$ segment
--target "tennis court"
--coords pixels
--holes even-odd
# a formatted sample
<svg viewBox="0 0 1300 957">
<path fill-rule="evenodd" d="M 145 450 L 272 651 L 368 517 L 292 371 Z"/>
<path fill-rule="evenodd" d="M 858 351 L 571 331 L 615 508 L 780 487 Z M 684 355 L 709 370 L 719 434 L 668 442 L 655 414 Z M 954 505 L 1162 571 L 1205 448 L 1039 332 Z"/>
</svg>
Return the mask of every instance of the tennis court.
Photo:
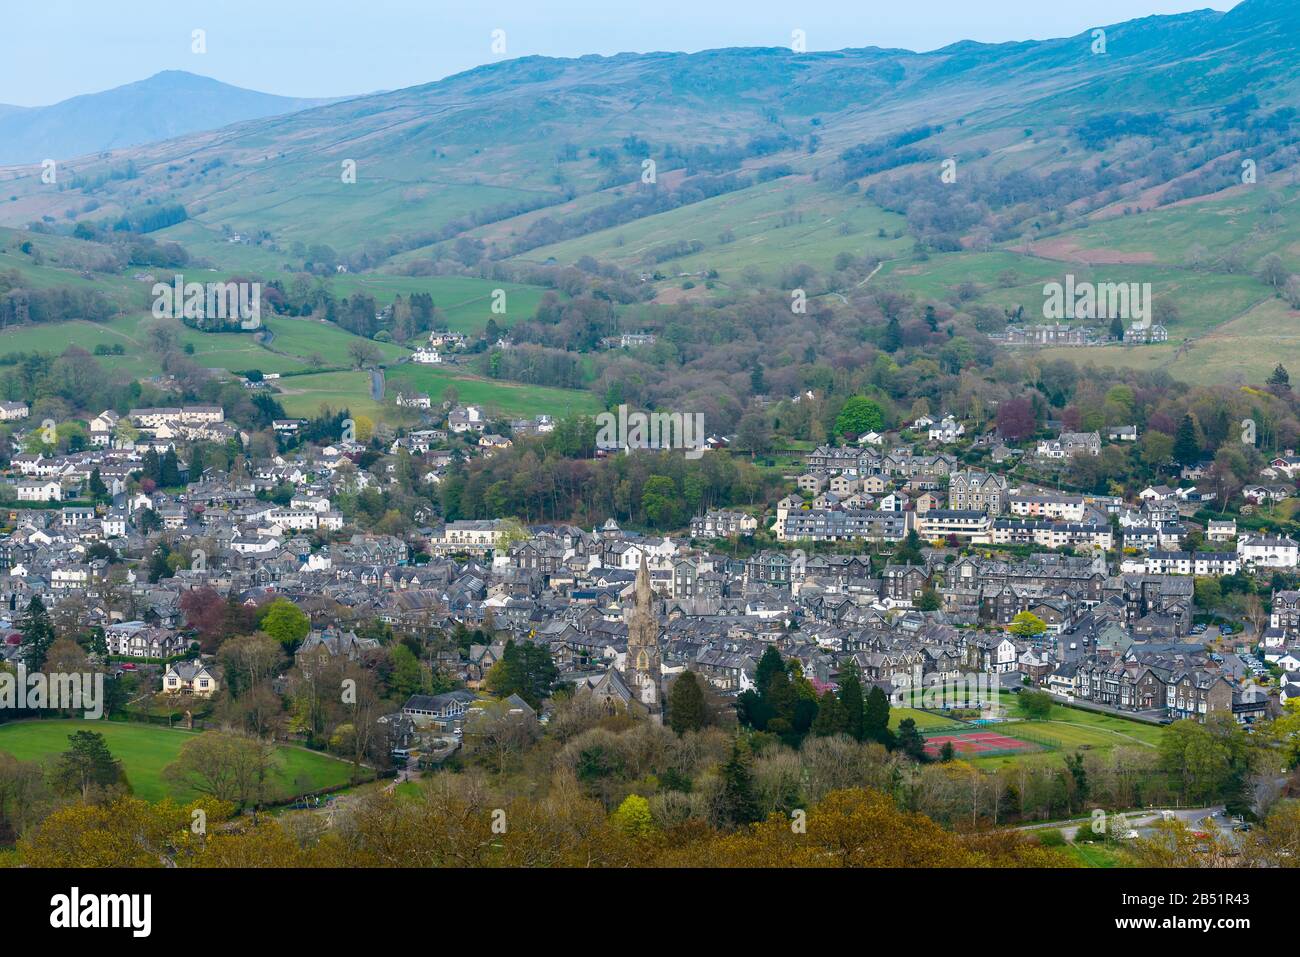
<svg viewBox="0 0 1300 957">
<path fill-rule="evenodd" d="M 955 734 L 937 734 L 926 738 L 925 751 L 929 756 L 939 756 L 945 744 L 951 743 L 954 752 L 959 755 L 986 756 L 1016 752 L 1040 750 L 1040 745 L 991 731 L 975 731 Z"/>
</svg>

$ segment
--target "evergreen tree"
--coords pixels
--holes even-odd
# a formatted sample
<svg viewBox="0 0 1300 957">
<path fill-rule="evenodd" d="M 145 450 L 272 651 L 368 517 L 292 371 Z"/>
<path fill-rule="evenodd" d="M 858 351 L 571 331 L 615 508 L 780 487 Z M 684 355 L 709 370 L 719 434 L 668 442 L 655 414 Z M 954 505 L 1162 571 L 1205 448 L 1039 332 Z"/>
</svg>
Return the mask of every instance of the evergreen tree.
<svg viewBox="0 0 1300 957">
<path fill-rule="evenodd" d="M 721 827 L 733 829 L 762 820 L 756 796 L 751 767 L 749 746 L 739 737 L 734 744 L 731 757 L 722 770 L 722 785 L 717 812 Z"/>
<path fill-rule="evenodd" d="M 19 623 L 18 630 L 21 636 L 21 648 L 23 660 L 29 671 L 37 671 L 43 667 L 50 647 L 55 639 L 54 629 L 44 603 L 37 594 L 30 599 L 25 613 Z"/>
<path fill-rule="evenodd" d="M 769 645 L 760 658 L 755 671 L 755 686 L 759 695 L 766 698 L 768 691 L 768 686 L 775 676 L 785 676 L 785 666 L 779 651 L 774 646 Z"/>
<path fill-rule="evenodd" d="M 890 317 L 881 341 L 881 349 L 886 352 L 891 353 L 897 352 L 902 344 L 902 334 L 901 325 L 897 317 Z"/>
<path fill-rule="evenodd" d="M 924 739 L 917 727 L 914 719 L 905 717 L 899 724 L 897 735 L 897 746 L 907 755 L 920 763 L 926 760 Z"/>
<path fill-rule="evenodd" d="M 674 732 L 681 735 L 688 731 L 698 731 L 705 725 L 707 716 L 704 692 L 696 675 L 687 669 L 675 679 L 669 694 L 668 709 L 669 724 Z"/>
<path fill-rule="evenodd" d="M 1175 460 L 1182 465 L 1193 465 L 1201 459 L 1201 450 L 1196 434 L 1196 424 L 1191 414 L 1187 412 L 1181 421 L 1176 434 L 1173 452 Z"/>
<path fill-rule="evenodd" d="M 1290 391 L 1289 374 L 1283 365 L 1279 363 L 1270 375 L 1267 381 L 1267 385 L 1278 391 Z"/>
<path fill-rule="evenodd" d="M 102 478 L 99 467 L 95 467 L 90 476 L 88 485 L 88 489 L 93 501 L 98 502 L 102 501 L 108 498 L 108 489 Z"/>
<path fill-rule="evenodd" d="M 860 673 L 856 663 L 850 660 L 839 675 L 839 701 L 844 714 L 845 731 L 856 740 L 864 740 L 864 701 Z"/>
<path fill-rule="evenodd" d="M 893 735 L 888 726 L 890 707 L 887 696 L 879 686 L 873 686 L 867 695 L 863 713 L 863 739 L 877 742 L 891 748 L 895 745 Z"/>
<path fill-rule="evenodd" d="M 845 712 L 833 691 L 828 691 L 819 698 L 817 714 L 812 724 L 811 733 L 818 737 L 828 737 L 847 732 Z"/>
<path fill-rule="evenodd" d="M 1113 317 L 1110 324 L 1109 333 L 1110 337 L 1117 342 L 1123 340 L 1125 328 L 1122 320 L 1118 315 Z"/>
<path fill-rule="evenodd" d="M 892 556 L 894 563 L 907 565 L 920 564 L 924 561 L 921 551 L 921 544 L 919 536 L 913 527 L 907 534 Z"/>
<path fill-rule="evenodd" d="M 955 750 L 952 741 L 946 741 L 943 745 L 940 752 L 940 760 L 945 763 L 951 762 L 955 757 Z"/>
<path fill-rule="evenodd" d="M 78 731 L 68 737 L 72 747 L 58 757 L 52 772 L 52 783 L 56 792 L 65 796 L 79 795 L 83 801 L 88 799 L 96 788 L 107 788 L 117 784 L 126 784 L 126 778 L 120 761 L 113 757 L 102 734 L 90 731 Z"/>
</svg>

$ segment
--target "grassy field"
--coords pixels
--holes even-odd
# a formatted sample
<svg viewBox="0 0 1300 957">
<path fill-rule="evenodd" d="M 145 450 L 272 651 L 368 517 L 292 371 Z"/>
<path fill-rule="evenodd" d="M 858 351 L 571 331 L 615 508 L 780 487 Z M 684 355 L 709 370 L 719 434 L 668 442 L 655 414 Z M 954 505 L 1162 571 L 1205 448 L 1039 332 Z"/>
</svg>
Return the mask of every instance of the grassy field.
<svg viewBox="0 0 1300 957">
<path fill-rule="evenodd" d="M 448 385 L 455 385 L 461 403 L 481 404 L 488 409 L 511 415 L 530 416 L 541 413 L 559 417 L 578 414 L 594 414 L 602 408 L 592 392 L 529 385 L 454 373 L 442 368 L 407 363 L 387 370 L 387 386 L 390 393 L 401 390 L 427 393 L 437 401 Z"/>
<path fill-rule="evenodd" d="M 68 746 L 68 736 L 79 730 L 92 730 L 103 735 L 112 754 L 122 762 L 135 795 L 151 802 L 168 796 L 184 802 L 198 796 L 188 788 L 177 788 L 164 781 L 161 770 L 177 758 L 183 745 L 194 733 L 144 724 L 73 720 L 18 721 L 0 726 L 0 749 L 23 761 L 43 761 L 64 752 Z M 286 799 L 301 793 L 342 785 L 349 780 L 351 768 L 347 763 L 325 755 L 290 746 L 280 746 L 277 750 L 278 767 L 274 774 L 271 792 L 277 799 Z"/>
<path fill-rule="evenodd" d="M 348 409 L 353 415 L 364 415 L 376 421 L 395 421 L 402 411 L 389 404 L 377 402 L 371 397 L 370 374 L 364 371 L 355 370 L 344 372 L 331 372 L 297 376 L 276 381 L 276 386 L 280 391 L 275 395 L 288 416 L 308 418 L 315 417 L 323 405 L 335 410 Z"/>
<path fill-rule="evenodd" d="M 532 262 L 557 261 L 568 265 L 587 255 L 630 269 L 642 268 L 672 276 L 718 270 L 723 283 L 738 283 L 745 268 L 755 267 L 766 277 L 775 279 L 785 267 L 803 263 L 827 272 L 840 252 L 891 258 L 912 247 L 909 238 L 892 236 L 903 224 L 902 217 L 886 212 L 862 198 L 853 198 L 802 176 L 789 176 L 520 254 L 519 259 Z M 654 264 L 652 259 L 655 248 L 680 240 L 701 242 L 705 248 L 700 252 Z"/>
<path fill-rule="evenodd" d="M 890 728 L 896 731 L 902 720 L 912 718 L 915 722 L 918 730 L 923 731 L 965 727 L 962 723 L 939 714 L 910 708 L 890 708 Z"/>
<path fill-rule="evenodd" d="M 1054 705 L 1047 719 L 1031 720 L 1012 719 L 983 729 L 1048 747 L 1048 751 L 1033 751 L 1024 755 L 1008 754 L 986 757 L 969 757 L 963 759 L 977 767 L 987 769 L 1006 768 L 1027 758 L 1034 760 L 1060 760 L 1063 754 L 1079 749 L 1106 749 L 1118 746 L 1157 748 L 1165 728 L 1115 716 Z M 891 709 L 891 727 L 895 728 L 902 717 L 916 717 L 919 728 L 924 731 L 942 730 L 959 724 L 932 712 L 915 712 L 909 709 Z"/>
<path fill-rule="evenodd" d="M 1190 382 L 1206 384 L 1239 384 L 1262 383 L 1279 362 L 1291 369 L 1300 365 L 1300 314 L 1278 299 L 1266 299 L 1238 317 L 1226 322 L 1184 347 L 1171 344 L 1129 348 L 1109 347 L 1045 349 L 1035 353 L 1044 359 L 1064 358 L 1085 367 L 1135 369 L 1150 371 L 1163 370 L 1175 378 Z"/>
</svg>

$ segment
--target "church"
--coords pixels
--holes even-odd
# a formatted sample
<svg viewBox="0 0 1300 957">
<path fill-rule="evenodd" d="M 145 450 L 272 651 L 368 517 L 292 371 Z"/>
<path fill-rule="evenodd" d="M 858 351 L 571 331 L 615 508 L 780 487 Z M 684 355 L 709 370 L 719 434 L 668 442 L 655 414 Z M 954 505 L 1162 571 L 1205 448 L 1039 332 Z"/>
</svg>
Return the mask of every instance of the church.
<svg viewBox="0 0 1300 957">
<path fill-rule="evenodd" d="M 591 696 L 611 710 L 623 710 L 647 715 L 656 722 L 662 721 L 664 694 L 660 642 L 660 628 L 655 598 L 646 561 L 642 555 L 634 586 L 632 604 L 624 609 L 624 617 L 628 630 L 627 647 L 622 670 L 612 667 L 589 685 Z"/>
</svg>

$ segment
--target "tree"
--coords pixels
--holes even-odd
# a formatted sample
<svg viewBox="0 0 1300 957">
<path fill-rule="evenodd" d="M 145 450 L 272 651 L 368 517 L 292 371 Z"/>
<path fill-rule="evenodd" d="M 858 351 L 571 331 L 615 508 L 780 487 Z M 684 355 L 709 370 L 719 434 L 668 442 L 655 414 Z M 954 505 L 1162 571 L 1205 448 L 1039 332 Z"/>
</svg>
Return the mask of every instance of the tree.
<svg viewBox="0 0 1300 957">
<path fill-rule="evenodd" d="M 359 339 L 349 343 L 347 352 L 353 366 L 359 369 L 376 364 L 382 356 L 378 348 L 371 342 Z"/>
<path fill-rule="evenodd" d="M 39 595 L 33 595 L 28 604 L 26 612 L 19 623 L 18 630 L 21 636 L 21 646 L 24 663 L 29 671 L 38 671 L 43 667 L 50 647 L 55 639 L 55 631 L 45 606 Z"/>
<path fill-rule="evenodd" d="M 1266 384 L 1275 391 L 1280 392 L 1290 392 L 1289 373 L 1283 365 L 1279 363 L 1270 375 Z"/>
<path fill-rule="evenodd" d="M 914 760 L 921 762 L 926 761 L 925 746 L 925 740 L 917 727 L 914 718 L 906 718 L 900 721 L 897 736 L 897 747 Z"/>
<path fill-rule="evenodd" d="M 268 605 L 261 618 L 260 629 L 269 636 L 289 648 L 302 642 L 310 632 L 310 617 L 292 602 L 285 598 L 277 598 Z"/>
<path fill-rule="evenodd" d="M 705 725 L 707 717 L 705 697 L 698 678 L 692 671 L 686 670 L 676 678 L 669 693 L 668 708 L 669 725 L 678 736 L 688 731 L 698 731 Z"/>
<path fill-rule="evenodd" d="M 1049 717 L 1053 703 L 1051 696 L 1048 692 L 1027 689 L 1019 692 L 1016 703 L 1018 712 L 1028 718 L 1042 720 Z"/>
<path fill-rule="evenodd" d="M 536 710 L 551 694 L 558 676 L 549 648 L 531 643 L 518 644 L 511 639 L 506 642 L 501 659 L 492 666 L 484 680 L 486 689 L 499 697 L 507 697 L 512 694 L 517 694 Z"/>
<path fill-rule="evenodd" d="M 99 502 L 108 498 L 108 489 L 102 478 L 99 468 L 95 467 L 92 471 L 88 484 L 88 490 L 94 502 Z"/>
<path fill-rule="evenodd" d="M 847 733 L 847 728 L 845 712 L 834 692 L 827 690 L 818 700 L 818 711 L 811 728 L 811 733 L 817 737 L 829 737 Z"/>
<path fill-rule="evenodd" d="M 850 660 L 841 671 L 839 678 L 839 701 L 844 714 L 844 728 L 850 736 L 859 741 L 864 740 L 864 701 L 860 674 L 856 662 Z"/>
<path fill-rule="evenodd" d="M 882 689 L 877 685 L 873 685 L 867 695 L 863 711 L 863 739 L 874 741 L 890 748 L 894 746 L 894 737 L 889 728 L 890 705 L 887 697 Z"/>
<path fill-rule="evenodd" d="M 942 606 L 941 598 L 938 592 L 931 584 L 928 583 L 923 587 L 921 595 L 916 604 L 918 610 L 927 612 L 940 610 Z"/>
<path fill-rule="evenodd" d="M 1024 640 L 1032 640 L 1044 634 L 1048 626 L 1040 618 L 1030 611 L 1022 611 L 1014 616 L 1008 630 L 1015 636 Z"/>
<path fill-rule="evenodd" d="M 835 419 L 835 430 L 837 434 L 855 438 L 869 431 L 881 431 L 885 425 L 883 412 L 877 403 L 863 396 L 858 395 L 849 397 Z"/>
<path fill-rule="evenodd" d="M 902 334 L 901 325 L 897 316 L 891 316 L 881 337 L 880 347 L 883 351 L 889 353 L 895 353 L 902 345 Z"/>
<path fill-rule="evenodd" d="M 610 818 L 610 823 L 617 829 L 633 837 L 644 837 L 654 833 L 655 827 L 649 803 L 645 797 L 632 793 L 626 797 Z"/>
<path fill-rule="evenodd" d="M 1201 446 L 1197 436 L 1196 422 L 1191 413 L 1185 413 L 1181 421 L 1174 439 L 1173 455 L 1175 460 L 1180 464 L 1185 466 L 1194 464 L 1201 459 Z"/>
<path fill-rule="evenodd" d="M 922 563 L 921 542 L 918 534 L 914 528 L 909 530 L 907 534 L 892 555 L 894 564 L 910 565 Z"/>
<path fill-rule="evenodd" d="M 78 731 L 68 737 L 71 747 L 57 758 L 51 776 L 51 783 L 56 793 L 66 796 L 79 795 L 83 802 L 89 802 L 93 794 L 107 792 L 111 789 L 130 789 L 120 761 L 113 757 L 102 734 L 90 731 Z"/>
<path fill-rule="evenodd" d="M 722 785 L 718 798 L 717 818 L 722 828 L 733 829 L 759 821 L 762 817 L 755 794 L 749 746 L 739 737 L 734 742 L 731 757 L 721 771 Z"/>
<path fill-rule="evenodd" d="M 164 768 L 162 774 L 165 780 L 236 805 L 241 809 L 251 803 L 261 804 L 265 801 L 267 782 L 277 763 L 275 748 L 271 743 L 253 736 L 224 731 L 208 731 L 190 738 L 182 747 L 176 760 Z"/>
<path fill-rule="evenodd" d="M 1030 437 L 1037 430 L 1037 422 L 1033 404 L 1028 398 L 1017 398 L 1002 402 L 999 406 L 996 418 L 997 430 L 1008 442 L 1020 442 Z"/>
</svg>

